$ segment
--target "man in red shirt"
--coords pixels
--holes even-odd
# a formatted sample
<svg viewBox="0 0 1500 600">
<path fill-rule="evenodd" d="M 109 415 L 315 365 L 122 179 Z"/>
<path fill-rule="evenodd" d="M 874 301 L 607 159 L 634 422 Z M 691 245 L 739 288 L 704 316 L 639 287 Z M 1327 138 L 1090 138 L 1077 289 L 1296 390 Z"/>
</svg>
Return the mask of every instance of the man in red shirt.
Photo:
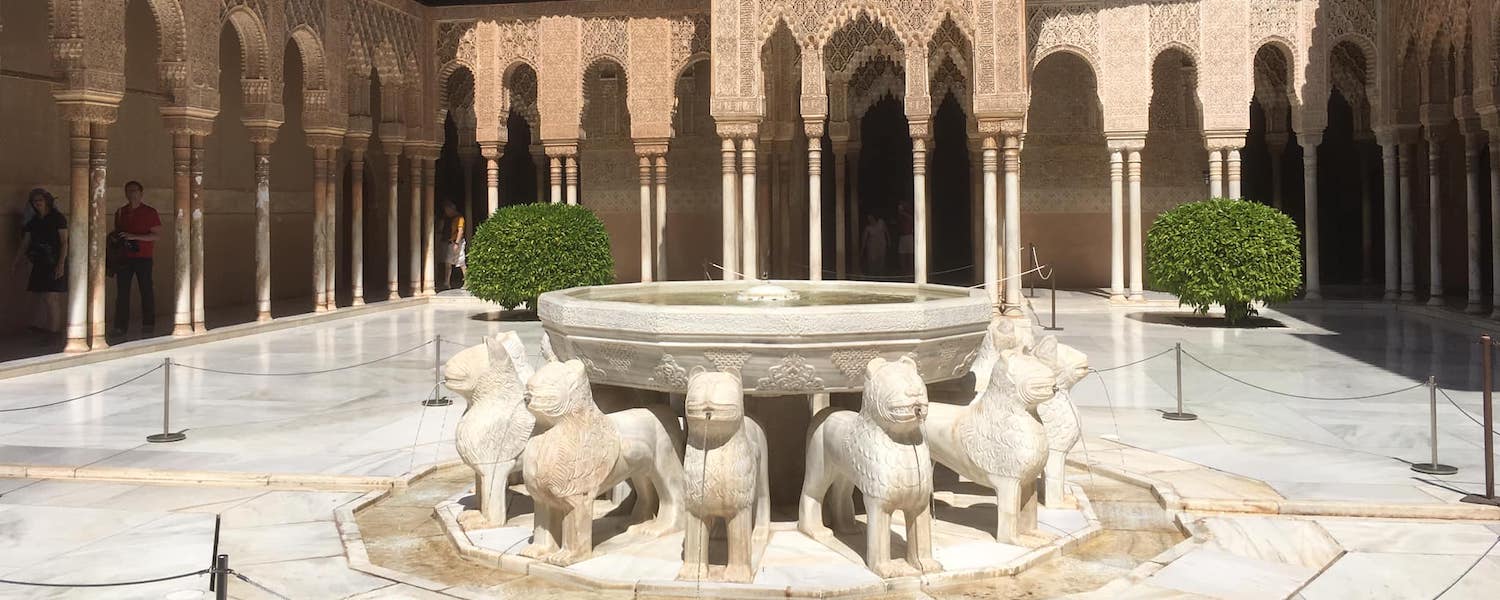
<svg viewBox="0 0 1500 600">
<path fill-rule="evenodd" d="M 142 202 L 144 188 L 139 182 L 129 181 L 124 188 L 127 201 L 115 214 L 115 230 L 121 239 L 125 240 L 124 261 L 115 274 L 117 283 L 116 306 L 113 331 L 116 335 L 123 335 L 127 332 L 130 310 L 129 294 L 133 277 L 140 287 L 142 318 L 142 335 L 150 335 L 155 325 L 155 306 L 152 274 L 154 243 L 158 238 L 162 223 L 156 210 Z"/>
</svg>

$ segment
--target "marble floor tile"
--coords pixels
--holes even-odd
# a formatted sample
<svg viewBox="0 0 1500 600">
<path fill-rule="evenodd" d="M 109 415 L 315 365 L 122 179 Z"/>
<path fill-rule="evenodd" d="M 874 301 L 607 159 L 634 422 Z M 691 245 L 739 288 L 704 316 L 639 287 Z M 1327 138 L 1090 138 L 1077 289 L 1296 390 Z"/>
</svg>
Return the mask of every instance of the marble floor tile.
<svg viewBox="0 0 1500 600">
<path fill-rule="evenodd" d="M 1492 597 L 1500 582 L 1500 557 L 1485 558 L 1469 575 L 1463 575 L 1464 571 L 1476 563 L 1478 556 L 1469 556 L 1351 552 L 1335 562 L 1333 566 L 1313 580 L 1300 594 L 1307 600 L 1329 600 L 1355 598 L 1366 600 L 1404 600 L 1414 598 L 1434 598 L 1453 582 L 1460 581 L 1444 598 L 1477 599 Z"/>
<path fill-rule="evenodd" d="M 1310 568 L 1254 559 L 1212 549 L 1197 549 L 1189 552 L 1151 575 L 1146 582 L 1152 585 L 1227 600 L 1263 600 L 1267 598 L 1281 598 L 1290 594 L 1318 570 Z"/>
<path fill-rule="evenodd" d="M 1497 533 L 1485 525 L 1475 523 L 1411 522 L 1380 520 L 1324 519 L 1317 521 L 1343 548 L 1352 552 L 1376 552 L 1388 554 L 1467 555 L 1476 556 L 1486 551 L 1497 538 Z"/>
</svg>

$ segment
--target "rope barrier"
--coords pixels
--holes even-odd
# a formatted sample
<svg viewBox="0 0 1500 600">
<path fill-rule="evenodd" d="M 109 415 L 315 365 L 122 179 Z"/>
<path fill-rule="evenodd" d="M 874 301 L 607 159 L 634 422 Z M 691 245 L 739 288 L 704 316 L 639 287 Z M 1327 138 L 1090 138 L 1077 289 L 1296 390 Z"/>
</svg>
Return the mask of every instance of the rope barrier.
<svg viewBox="0 0 1500 600">
<path fill-rule="evenodd" d="M 202 569 L 197 571 L 169 576 L 140 580 L 106 583 L 88 583 L 66 584 L 39 582 L 29 582 L 4 579 L 0 579 L 0 584 L 56 588 L 97 588 L 131 586 L 162 582 L 196 576 L 210 573 L 212 569 Z"/>
<path fill-rule="evenodd" d="M 238 571 L 232 571 L 229 573 L 236 578 L 264 592 L 282 600 L 292 600 L 289 597 L 279 593 L 251 579 Z"/>
<path fill-rule="evenodd" d="M 52 407 L 99 395 L 127 385 L 143 378 L 163 368 L 161 364 L 150 369 L 131 378 L 121 382 L 93 392 L 49 403 L 23 407 L 0 409 L 0 413 L 4 413 L 17 412 Z"/>
<path fill-rule="evenodd" d="M 418 350 L 434 343 L 436 338 L 425 341 L 418 345 L 399 352 L 356 364 L 333 368 L 309 371 L 291 372 L 255 372 L 228 370 L 197 366 L 174 362 L 174 365 L 187 369 L 223 375 L 247 376 L 282 377 L 316 375 L 358 368 L 395 358 Z"/>
<path fill-rule="evenodd" d="M 1463 415 L 1471 421 L 1483 428 L 1484 424 L 1456 402 L 1443 388 L 1437 388 L 1438 392 Z M 1496 435 L 1500 435 L 1500 432 L 1492 431 L 1489 433 Z"/>
<path fill-rule="evenodd" d="M 1299 399 L 1314 400 L 1331 400 L 1336 401 L 1369 399 L 1397 394 L 1425 386 L 1425 383 L 1417 383 L 1407 387 L 1380 393 L 1352 396 L 1338 397 L 1325 397 L 1288 393 L 1264 387 L 1244 380 L 1228 374 L 1207 364 L 1185 349 L 1182 353 L 1200 365 L 1222 376 L 1252 388 L 1272 394 Z"/>
<path fill-rule="evenodd" d="M 1175 348 L 1169 348 L 1155 354 L 1144 358 L 1120 365 L 1101 369 L 1088 369 L 1093 372 L 1099 374 L 1125 368 L 1149 361 L 1172 352 Z"/>
</svg>

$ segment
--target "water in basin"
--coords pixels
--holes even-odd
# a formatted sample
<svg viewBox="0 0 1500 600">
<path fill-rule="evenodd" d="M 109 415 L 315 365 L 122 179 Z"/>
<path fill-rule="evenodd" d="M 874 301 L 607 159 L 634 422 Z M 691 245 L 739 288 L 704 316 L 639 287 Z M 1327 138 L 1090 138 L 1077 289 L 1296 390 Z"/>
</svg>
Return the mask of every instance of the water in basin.
<svg viewBox="0 0 1500 600">
<path fill-rule="evenodd" d="M 913 303 L 958 297 L 950 294 L 911 290 L 896 292 L 884 292 L 798 286 L 792 289 L 794 295 L 772 302 L 742 299 L 738 290 L 691 289 L 654 287 L 628 289 L 597 287 L 579 291 L 574 297 L 587 300 L 623 302 L 664 306 L 725 306 L 792 307 Z"/>
</svg>

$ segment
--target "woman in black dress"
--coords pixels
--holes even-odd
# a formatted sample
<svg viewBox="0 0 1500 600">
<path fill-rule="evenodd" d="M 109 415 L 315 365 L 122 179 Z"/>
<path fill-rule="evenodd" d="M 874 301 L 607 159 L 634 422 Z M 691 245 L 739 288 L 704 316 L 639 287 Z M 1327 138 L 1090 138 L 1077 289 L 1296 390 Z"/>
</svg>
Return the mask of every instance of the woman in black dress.
<svg viewBox="0 0 1500 600">
<path fill-rule="evenodd" d="M 54 196 L 38 187 L 30 192 L 27 200 L 36 213 L 24 226 L 20 250 L 15 257 L 16 267 L 23 258 L 31 263 L 31 269 L 27 289 L 46 309 L 45 327 L 34 323 L 30 326 L 31 330 L 52 333 L 61 332 L 63 325 L 63 304 L 67 288 L 66 267 L 68 252 L 68 227 L 66 218 L 56 209 Z"/>
</svg>

